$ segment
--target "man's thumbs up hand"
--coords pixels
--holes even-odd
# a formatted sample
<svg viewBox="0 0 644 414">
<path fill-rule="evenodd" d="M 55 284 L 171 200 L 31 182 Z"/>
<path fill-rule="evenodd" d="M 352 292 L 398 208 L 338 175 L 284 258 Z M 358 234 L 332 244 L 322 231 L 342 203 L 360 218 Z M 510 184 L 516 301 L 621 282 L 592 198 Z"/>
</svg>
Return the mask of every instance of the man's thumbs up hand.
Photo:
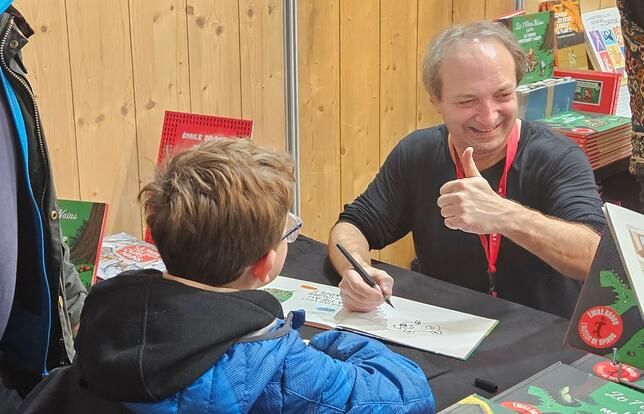
<svg viewBox="0 0 644 414">
<path fill-rule="evenodd" d="M 508 206 L 508 201 L 499 196 L 490 186 L 486 179 L 482 177 L 473 159 L 473 147 L 467 147 L 460 158 L 463 170 L 464 178 L 446 182 L 440 189 L 440 195 L 437 200 L 437 204 L 441 211 L 446 227 L 455 230 L 478 234 L 487 234 L 497 232 Z"/>
</svg>

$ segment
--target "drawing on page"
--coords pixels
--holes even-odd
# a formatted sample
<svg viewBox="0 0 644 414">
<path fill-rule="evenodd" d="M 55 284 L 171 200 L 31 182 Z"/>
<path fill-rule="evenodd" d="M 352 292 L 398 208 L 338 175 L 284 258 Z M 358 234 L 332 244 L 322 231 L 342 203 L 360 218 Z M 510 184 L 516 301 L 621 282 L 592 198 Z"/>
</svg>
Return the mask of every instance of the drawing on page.
<svg viewBox="0 0 644 414">
<path fill-rule="evenodd" d="M 332 306 L 336 310 L 343 307 L 341 297 L 338 293 L 321 290 L 318 289 L 313 291 L 307 292 L 306 296 L 302 298 L 305 301 L 312 302 L 317 305 L 321 305 Z"/>
<path fill-rule="evenodd" d="M 402 334 L 409 335 L 413 335 L 422 333 L 426 333 L 432 335 L 443 335 L 444 333 L 442 329 L 438 324 L 431 322 L 424 322 L 420 320 L 414 320 L 416 321 L 402 322 L 393 325 L 393 328 L 400 330 Z"/>
</svg>

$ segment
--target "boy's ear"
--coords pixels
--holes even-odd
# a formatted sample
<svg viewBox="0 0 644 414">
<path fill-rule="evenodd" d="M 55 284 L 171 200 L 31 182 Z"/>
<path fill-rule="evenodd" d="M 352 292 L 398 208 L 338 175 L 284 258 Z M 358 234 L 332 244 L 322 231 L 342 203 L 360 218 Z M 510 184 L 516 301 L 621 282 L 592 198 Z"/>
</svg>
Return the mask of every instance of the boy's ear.
<svg viewBox="0 0 644 414">
<path fill-rule="evenodd" d="M 269 273 L 273 267 L 277 254 L 275 250 L 270 250 L 266 255 L 261 258 L 251 266 L 250 270 L 252 275 L 256 278 L 262 283 L 266 283 L 270 282 L 270 278 Z"/>
</svg>

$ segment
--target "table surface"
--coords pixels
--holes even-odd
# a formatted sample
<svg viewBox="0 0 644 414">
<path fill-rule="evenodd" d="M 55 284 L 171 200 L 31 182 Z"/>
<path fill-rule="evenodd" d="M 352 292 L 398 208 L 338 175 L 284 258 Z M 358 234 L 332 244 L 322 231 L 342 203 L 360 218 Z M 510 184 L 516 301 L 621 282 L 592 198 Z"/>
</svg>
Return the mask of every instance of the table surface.
<svg viewBox="0 0 644 414">
<path fill-rule="evenodd" d="M 435 397 L 438 411 L 473 393 L 489 398 L 493 395 L 474 386 L 474 378 L 480 378 L 499 384 L 499 393 L 555 362 L 570 363 L 581 357 L 585 353 L 563 346 L 563 339 L 569 323 L 566 319 L 514 303 L 493 297 L 388 264 L 375 262 L 375 266 L 388 272 L 395 280 L 394 292 L 396 296 L 498 320 L 499 324 L 466 361 L 459 360 L 389 343 L 391 349 L 415 361 L 424 369 Z M 340 279 L 328 260 L 326 245 L 301 236 L 296 242 L 289 245 L 289 251 L 282 275 L 324 284 L 337 285 Z M 301 330 L 303 337 L 310 337 L 320 330 L 304 326 Z"/>
</svg>

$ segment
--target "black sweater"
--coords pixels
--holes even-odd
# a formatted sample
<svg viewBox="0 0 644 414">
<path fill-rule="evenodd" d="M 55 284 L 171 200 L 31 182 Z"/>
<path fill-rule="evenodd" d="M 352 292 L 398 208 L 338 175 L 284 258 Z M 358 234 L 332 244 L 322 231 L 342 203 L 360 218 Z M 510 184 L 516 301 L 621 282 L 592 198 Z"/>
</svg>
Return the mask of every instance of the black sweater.
<svg viewBox="0 0 644 414">
<path fill-rule="evenodd" d="M 446 126 L 441 126 L 415 131 L 403 140 L 393 149 L 376 177 L 363 194 L 346 207 L 339 220 L 352 223 L 362 231 L 372 249 L 379 249 L 412 232 L 421 272 L 437 278 L 483 292 L 488 291 L 487 262 L 478 235 L 451 230 L 445 226 L 436 202 L 441 185 L 456 178 L 454 165 L 449 153 Z M 584 223 L 598 231 L 602 230 L 605 223 L 593 174 L 586 156 L 576 144 L 538 123 L 524 121 L 516 157 L 508 176 L 508 198 L 548 215 L 575 222 Z M 499 297 L 570 318 L 582 284 L 564 276 L 532 254 L 503 237 L 497 262 L 497 275 L 496 286 Z M 505 160 L 481 172 L 495 190 L 498 186 Z"/>
</svg>

